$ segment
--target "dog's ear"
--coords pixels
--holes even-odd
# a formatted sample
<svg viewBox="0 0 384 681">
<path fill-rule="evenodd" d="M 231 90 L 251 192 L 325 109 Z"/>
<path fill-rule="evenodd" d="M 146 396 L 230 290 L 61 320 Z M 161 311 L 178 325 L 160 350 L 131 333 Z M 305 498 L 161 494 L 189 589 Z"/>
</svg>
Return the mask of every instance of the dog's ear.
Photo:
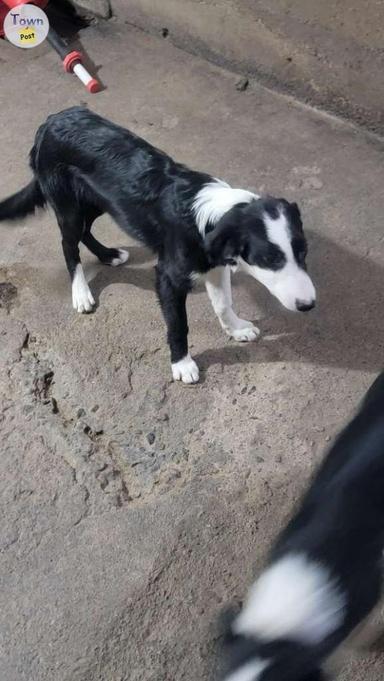
<svg viewBox="0 0 384 681">
<path fill-rule="evenodd" d="M 242 241 L 241 236 L 241 230 L 238 224 L 236 224 L 236 215 L 234 210 L 232 209 L 221 218 L 215 226 L 213 230 L 206 235 L 205 240 L 205 248 L 210 264 L 214 266 L 227 265 L 237 265 L 237 258 L 240 254 Z"/>
<path fill-rule="evenodd" d="M 301 222 L 301 213 L 298 204 L 295 202 L 289 204 L 289 211 L 293 219 L 297 220 Z"/>
</svg>

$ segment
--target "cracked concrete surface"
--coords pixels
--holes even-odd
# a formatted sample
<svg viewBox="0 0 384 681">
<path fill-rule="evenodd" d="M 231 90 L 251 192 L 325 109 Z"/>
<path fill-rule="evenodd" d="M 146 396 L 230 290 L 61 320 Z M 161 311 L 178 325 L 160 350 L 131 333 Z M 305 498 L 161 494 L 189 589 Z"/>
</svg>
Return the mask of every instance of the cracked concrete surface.
<svg viewBox="0 0 384 681">
<path fill-rule="evenodd" d="M 286 196 L 300 202 L 310 241 L 309 267 L 319 291 L 318 309 L 306 316 L 286 314 L 255 282 L 239 277 L 235 279 L 235 306 L 240 315 L 257 320 L 263 335 L 258 343 L 239 346 L 225 337 L 201 288 L 189 297 L 190 344 L 202 370 L 202 381 L 192 388 L 172 383 L 164 330 L 153 287 L 153 256 L 128 240 L 106 216 L 96 223 L 96 231 L 108 245 L 130 245 L 130 261 L 120 269 L 103 268 L 84 250 L 83 262 L 99 307 L 92 316 L 75 314 L 54 218 L 47 212 L 20 224 L 1 225 L 0 281 L 1 491 L 0 569 L 1 583 L 1 678 L 7 681 L 181 681 L 216 678 L 218 632 L 214 618 L 225 603 L 241 598 L 271 541 L 289 513 L 334 433 L 341 427 L 382 365 L 384 328 L 382 308 L 384 238 L 382 224 L 383 146 L 380 140 L 252 84 L 244 93 L 236 89 L 237 76 L 112 21 L 89 28 L 81 38 L 109 88 L 98 96 L 88 96 L 76 80 L 62 73 L 56 56 L 45 46 L 27 54 L 1 42 L 1 196 L 18 189 L 28 178 L 27 156 L 37 127 L 47 114 L 86 100 L 96 111 L 128 126 L 188 164 L 220 176 L 237 185 Z M 380 679 L 384 662 L 378 654 L 349 658 L 340 677 L 345 681 Z"/>
</svg>

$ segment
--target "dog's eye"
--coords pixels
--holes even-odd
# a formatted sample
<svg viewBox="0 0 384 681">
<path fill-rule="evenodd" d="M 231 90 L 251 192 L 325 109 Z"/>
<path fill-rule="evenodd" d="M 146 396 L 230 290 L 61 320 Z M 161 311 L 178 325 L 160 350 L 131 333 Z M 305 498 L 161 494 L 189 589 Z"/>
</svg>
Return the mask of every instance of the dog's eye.
<svg viewBox="0 0 384 681">
<path fill-rule="evenodd" d="M 266 268 L 273 269 L 278 269 L 284 266 L 285 258 L 283 254 L 278 253 L 269 254 L 260 256 L 259 261 L 259 265 Z"/>
</svg>

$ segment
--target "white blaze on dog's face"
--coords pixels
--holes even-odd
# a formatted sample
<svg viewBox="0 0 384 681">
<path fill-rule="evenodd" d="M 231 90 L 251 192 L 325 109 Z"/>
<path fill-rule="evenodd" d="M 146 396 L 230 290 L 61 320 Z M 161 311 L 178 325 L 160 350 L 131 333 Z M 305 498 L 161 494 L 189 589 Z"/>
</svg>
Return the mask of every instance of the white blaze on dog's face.
<svg viewBox="0 0 384 681">
<path fill-rule="evenodd" d="M 244 244 L 238 263 L 239 267 L 264 285 L 287 309 L 295 311 L 308 311 L 314 307 L 316 299 L 316 293 L 312 282 L 306 271 L 305 262 L 307 250 L 299 209 L 296 204 L 289 204 L 286 200 L 270 199 L 261 199 L 247 205 L 244 209 L 243 215 L 246 228 L 243 232 Z"/>
</svg>

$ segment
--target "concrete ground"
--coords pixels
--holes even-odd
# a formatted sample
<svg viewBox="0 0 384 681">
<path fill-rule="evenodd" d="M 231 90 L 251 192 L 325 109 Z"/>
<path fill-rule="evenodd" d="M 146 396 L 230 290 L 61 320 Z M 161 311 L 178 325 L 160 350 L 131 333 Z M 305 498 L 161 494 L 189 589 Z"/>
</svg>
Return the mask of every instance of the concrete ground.
<svg viewBox="0 0 384 681">
<path fill-rule="evenodd" d="M 99 305 L 94 315 L 79 316 L 71 308 L 70 289 L 54 218 L 46 212 L 19 225 L 1 225 L 0 313 L 1 401 L 1 558 L 1 679 L 8 681 L 193 681 L 217 678 L 217 612 L 227 603 L 241 598 L 333 435 L 344 424 L 382 364 L 384 347 L 383 288 L 383 145 L 380 140 L 253 84 L 245 93 L 236 89 L 237 77 L 158 40 L 112 22 L 89 28 L 81 38 L 109 89 L 89 97 L 77 80 L 62 73 L 57 57 L 46 47 L 24 52 L 0 43 L 1 196 L 18 189 L 30 176 L 26 160 L 37 127 L 47 114 L 85 100 L 98 112 L 124 124 L 183 161 L 239 185 L 285 196 L 300 202 L 310 242 L 309 268 L 319 291 L 318 309 L 306 316 L 286 313 L 255 281 L 235 278 L 235 306 L 240 315 L 258 320 L 263 336 L 257 344 L 237 345 L 224 336 L 201 288 L 189 297 L 190 343 L 202 371 L 202 382 L 191 388 L 172 382 L 163 324 L 153 289 L 153 259 L 143 247 L 132 243 L 130 262 L 120 269 L 103 268 L 84 250 L 83 260 Z M 374 681 L 382 677 L 384 661 L 378 654 L 349 657 L 340 679 Z M 127 245 L 128 240 L 105 216 L 95 228 L 107 245 Z"/>
<path fill-rule="evenodd" d="M 384 88 L 380 86 L 384 63 L 382 32 L 384 17 L 384 3 L 377 0 L 365 0 L 362 12 L 362 0 L 233 0 L 121 0 L 112 0 L 111 9 L 119 18 L 159 37 L 166 28 L 168 40 L 186 50 L 209 59 L 214 63 L 256 78 L 260 83 L 337 115 L 348 118 L 378 134 L 384 135 Z M 100 0 L 83 0 L 97 12 Z"/>
</svg>

